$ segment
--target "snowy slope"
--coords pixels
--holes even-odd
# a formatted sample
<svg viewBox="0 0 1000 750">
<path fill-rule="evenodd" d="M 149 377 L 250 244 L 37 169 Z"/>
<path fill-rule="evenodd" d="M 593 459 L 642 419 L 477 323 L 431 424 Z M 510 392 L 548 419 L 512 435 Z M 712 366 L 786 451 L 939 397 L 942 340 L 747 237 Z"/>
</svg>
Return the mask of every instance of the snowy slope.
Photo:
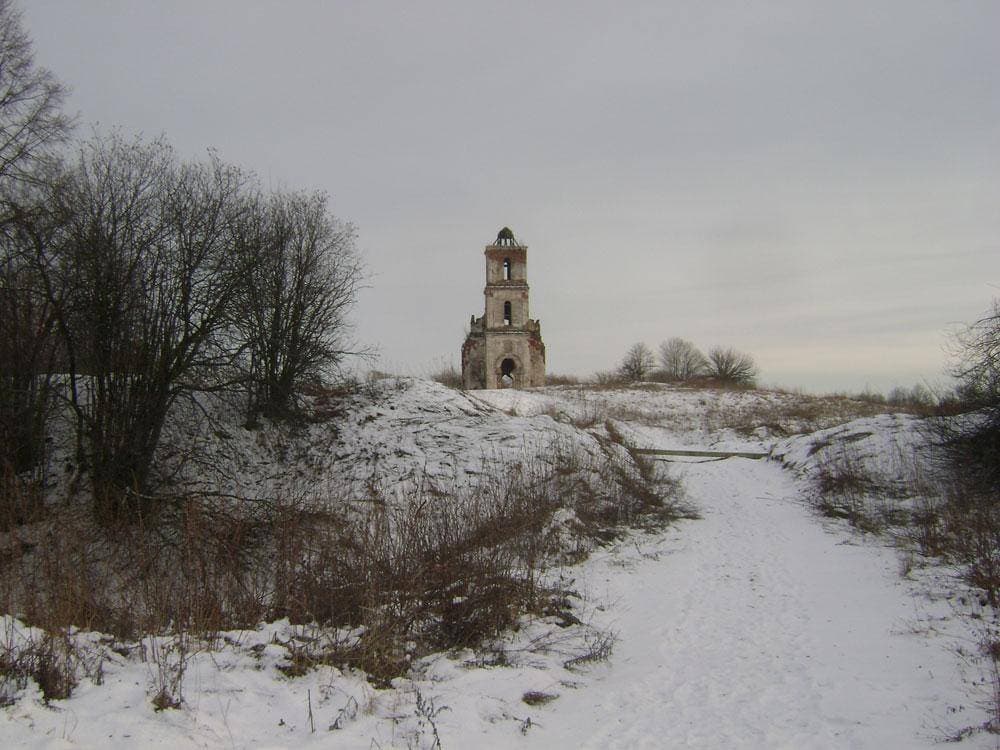
<svg viewBox="0 0 1000 750">
<path fill-rule="evenodd" d="M 777 391 L 745 389 L 698 389 L 679 385 L 641 383 L 615 387 L 569 386 L 522 391 L 504 390 L 474 392 L 473 398 L 513 414 L 525 416 L 547 413 L 558 420 L 579 424 L 590 424 L 610 420 L 624 426 L 638 447 L 695 448 L 740 451 L 766 451 L 776 439 L 836 426 L 862 415 L 874 415 L 885 407 L 842 397 L 820 397 Z"/>
<path fill-rule="evenodd" d="M 195 476 L 207 485 L 220 486 L 236 496 L 267 497 L 290 492 L 344 498 L 366 496 L 374 486 L 390 494 L 399 487 L 427 481 L 458 482 L 482 472 L 484 463 L 512 461 L 541 452 L 563 441 L 595 454 L 600 450 L 596 439 L 567 424 L 557 423 L 545 415 L 511 416 L 476 397 L 429 381 L 411 378 L 386 378 L 368 383 L 360 392 L 337 398 L 331 416 L 324 416 L 325 402 L 312 407 L 321 415 L 305 426 L 265 425 L 263 429 L 247 430 L 232 424 L 232 417 L 215 405 L 216 424 L 206 424 L 204 420 L 178 418 L 168 431 L 167 440 L 187 445 L 196 440 L 203 459 L 197 463 Z M 191 416 L 198 417 L 205 408 L 203 404 Z"/>
<path fill-rule="evenodd" d="M 888 484 L 904 473 L 905 466 L 916 455 L 925 455 L 927 451 L 927 432 L 921 420 L 913 416 L 900 414 L 884 414 L 855 420 L 807 435 L 792 437 L 778 441 L 771 450 L 772 457 L 802 476 L 811 476 L 826 463 L 846 458 L 863 464 L 866 471 L 875 475 Z"/>
<path fill-rule="evenodd" d="M 309 747 L 446 748 L 928 748 L 987 719 L 976 664 L 959 658 L 955 649 L 975 650 L 976 629 L 954 613 L 947 576 L 903 580 L 894 551 L 812 511 L 804 478 L 831 436 L 822 434 L 779 442 L 773 453 L 784 461 L 728 460 L 671 465 L 702 518 L 680 522 L 659 535 L 637 534 L 559 573 L 580 596 L 575 613 L 587 624 L 561 628 L 552 617 L 527 620 L 502 643 L 503 659 L 486 665 L 471 651 L 425 657 L 389 690 L 374 690 L 358 674 L 327 667 L 293 678 L 281 673 L 289 640 L 310 638 L 309 631 L 274 622 L 251 632 L 235 632 L 211 650 L 190 642 L 183 660 L 168 640 L 144 641 L 147 659 L 101 650 L 99 635 L 78 635 L 93 642 L 93 658 L 103 658 L 102 685 L 84 678 L 71 698 L 46 707 L 31 687 L 0 713 L 0 738 L 7 747 Z M 382 384 L 374 397 L 358 397 L 341 419 L 310 425 L 305 441 L 233 433 L 216 463 L 241 486 L 379 483 L 387 487 L 420 479 L 472 475 L 492 456 L 515 456 L 558 439 L 579 441 L 595 451 L 597 442 L 572 425 L 614 419 L 647 447 L 772 448 L 768 433 L 732 429 L 735 418 L 698 415 L 700 405 L 722 410 L 719 394 L 657 388 L 604 393 L 599 404 L 564 389 L 463 394 L 419 381 Z M 149 691 L 184 664 L 184 704 L 180 710 L 153 711 Z M 909 418 L 880 418 L 845 428 L 859 446 L 889 431 L 910 435 Z M 7 618 L 0 634 L 9 645 L 23 634 L 23 626 Z M 994 737 L 979 733 L 962 742 L 966 747 L 995 747 Z M 610 630 L 618 639 L 609 661 L 585 661 L 604 652 Z M 288 445 L 294 446 L 294 470 L 287 466 Z M 730 406 L 749 409 L 738 393 Z M 167 658 L 152 659 L 154 646 Z"/>
</svg>

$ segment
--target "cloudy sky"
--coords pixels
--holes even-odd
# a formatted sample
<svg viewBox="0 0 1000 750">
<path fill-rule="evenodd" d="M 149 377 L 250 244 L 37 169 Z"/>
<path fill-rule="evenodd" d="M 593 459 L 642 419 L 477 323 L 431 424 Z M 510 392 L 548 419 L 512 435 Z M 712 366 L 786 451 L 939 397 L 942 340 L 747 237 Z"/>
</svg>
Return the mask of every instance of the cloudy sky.
<svg viewBox="0 0 1000 750">
<path fill-rule="evenodd" d="M 1000 5 L 996 0 L 702 0 L 642 2 L 306 2 L 178 2 L 21 0 L 38 59 L 73 89 L 70 105 L 87 133 L 92 124 L 169 138 L 184 155 L 196 156 L 213 147 L 228 161 L 254 169 L 269 186 L 326 190 L 337 215 L 356 224 L 372 279 L 358 306 L 358 336 L 379 348 L 382 368 L 416 375 L 455 361 L 471 314 L 483 314 L 484 248 L 506 224 L 529 249 L 532 316 L 541 319 L 550 372 L 584 374 L 614 367 L 630 344 L 683 336 L 701 346 L 732 345 L 757 357 L 764 382 L 816 390 L 877 388 L 942 380 L 948 326 L 978 317 L 1000 293 Z"/>
</svg>

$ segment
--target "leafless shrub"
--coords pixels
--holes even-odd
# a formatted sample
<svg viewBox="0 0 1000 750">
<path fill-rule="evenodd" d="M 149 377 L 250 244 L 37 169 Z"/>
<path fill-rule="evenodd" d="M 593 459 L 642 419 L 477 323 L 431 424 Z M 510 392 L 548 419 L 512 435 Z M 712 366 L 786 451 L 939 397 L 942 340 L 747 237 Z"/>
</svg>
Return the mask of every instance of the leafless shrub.
<svg viewBox="0 0 1000 750">
<path fill-rule="evenodd" d="M 836 456 L 824 461 L 816 478 L 819 500 L 818 507 L 826 516 L 846 519 L 854 526 L 864 531 L 878 532 L 884 529 L 886 519 L 873 510 L 871 497 L 880 490 L 874 479 L 865 471 L 860 462 L 848 450 L 843 450 Z"/>
<path fill-rule="evenodd" d="M 436 719 L 443 712 L 451 709 L 447 705 L 437 706 L 434 700 L 426 698 L 418 688 L 415 693 L 415 714 L 421 731 L 425 728 L 429 729 L 432 737 L 431 750 L 442 750 L 442 745 Z"/>
<path fill-rule="evenodd" d="M 944 501 L 938 492 L 925 492 L 916 497 L 910 514 L 911 524 L 910 541 L 923 554 L 930 557 L 942 557 L 948 554 L 949 546 L 948 531 L 944 515 Z"/>
<path fill-rule="evenodd" d="M 571 386 L 580 384 L 581 380 L 580 378 L 574 375 L 566 374 L 553 374 L 547 373 L 545 377 L 546 385 L 551 386 Z"/>
<path fill-rule="evenodd" d="M 564 408 L 555 403 L 547 404 L 540 414 L 546 415 L 559 422 L 571 424 L 579 429 L 589 429 L 605 419 L 603 408 L 595 402 L 581 399 L 578 403 L 574 403 L 568 408 Z"/>
<path fill-rule="evenodd" d="M 598 371 L 593 374 L 591 378 L 592 386 L 599 388 L 615 388 L 620 387 L 627 382 L 618 370 L 613 371 Z"/>
<path fill-rule="evenodd" d="M 151 701 L 156 711 L 180 708 L 183 702 L 183 684 L 188 661 L 190 659 L 189 636 L 183 631 L 168 639 L 160 639 L 151 635 L 146 639 L 147 647 L 147 656 L 153 670 L 153 696 Z"/>
<path fill-rule="evenodd" d="M 640 342 L 635 344 L 629 349 L 618 368 L 621 379 L 626 382 L 639 382 L 647 380 L 655 367 L 655 360 L 652 352 L 644 343 Z"/>
<path fill-rule="evenodd" d="M 17 693 L 25 688 L 31 679 L 35 682 L 46 702 L 68 698 L 78 683 L 76 652 L 65 631 L 47 632 L 39 637 L 22 640 L 15 637 L 13 620 L 7 619 L 6 624 L 7 631 L 4 635 L 4 641 L 0 646 L 0 706 L 8 705 L 14 701 Z"/>
<path fill-rule="evenodd" d="M 912 410 L 917 410 L 929 413 L 936 403 L 936 399 L 933 392 L 926 386 L 922 384 L 917 384 L 909 388 L 898 386 L 891 389 L 886 396 L 886 403 L 893 406 L 906 407 Z"/>
<path fill-rule="evenodd" d="M 957 482 L 967 486 L 970 492 L 995 496 L 1000 489 L 1000 408 L 984 408 L 967 417 L 952 421 L 941 421 L 933 425 L 937 440 L 946 454 L 948 464 L 945 468 Z"/>
<path fill-rule="evenodd" d="M 960 381 L 960 394 L 971 406 L 996 406 L 1000 401 L 1000 300 L 994 300 L 991 309 L 977 321 L 956 331 L 952 349 L 954 360 L 952 374 Z"/>
<path fill-rule="evenodd" d="M 674 337 L 661 343 L 659 348 L 660 372 L 662 378 L 669 382 L 680 382 L 689 381 L 707 375 L 709 368 L 709 361 L 701 351 L 691 342 L 678 337 Z"/>
<path fill-rule="evenodd" d="M 993 607 L 1000 607 L 1000 510 L 996 506 L 996 496 L 966 482 L 954 482 L 947 489 L 944 502 L 939 508 L 942 528 L 938 536 L 939 548 L 943 547 L 948 555 L 964 565 L 967 579 L 971 584 L 982 589 Z"/>
<path fill-rule="evenodd" d="M 45 514 L 44 494 L 42 482 L 32 476 L 16 473 L 12 464 L 0 464 L 0 532 L 9 532 L 17 527 L 39 520 Z M 0 557 L 4 554 L 0 545 Z"/>
<path fill-rule="evenodd" d="M 460 390 L 463 386 L 462 374 L 453 363 L 441 364 L 441 365 L 429 374 L 430 379 L 448 387 Z"/>
<path fill-rule="evenodd" d="M 610 480 L 598 497 L 582 491 L 576 513 L 593 529 L 592 533 L 603 539 L 610 539 L 619 535 L 622 529 L 630 527 L 656 528 L 682 517 L 692 517 L 694 513 L 683 505 L 679 482 L 647 456 L 637 453 L 612 420 L 604 422 L 609 441 L 609 456 L 601 470 Z"/>
<path fill-rule="evenodd" d="M 618 639 L 617 635 L 612 632 L 601 632 L 594 634 L 587 639 L 585 646 L 580 652 L 564 662 L 564 666 L 570 669 L 587 664 L 606 661 L 610 658 Z"/>
<path fill-rule="evenodd" d="M 988 710 L 990 718 L 980 729 L 996 734 L 1000 734 L 1000 639 L 996 631 L 995 622 L 992 627 L 986 626 L 982 635 L 980 643 L 980 653 L 988 660 L 989 668 L 989 687 Z"/>
<path fill-rule="evenodd" d="M 752 386 L 757 376 L 758 370 L 756 363 L 750 355 L 736 350 L 732 348 L 714 347 L 708 352 L 708 372 L 709 376 L 723 383 L 741 386 Z"/>
</svg>

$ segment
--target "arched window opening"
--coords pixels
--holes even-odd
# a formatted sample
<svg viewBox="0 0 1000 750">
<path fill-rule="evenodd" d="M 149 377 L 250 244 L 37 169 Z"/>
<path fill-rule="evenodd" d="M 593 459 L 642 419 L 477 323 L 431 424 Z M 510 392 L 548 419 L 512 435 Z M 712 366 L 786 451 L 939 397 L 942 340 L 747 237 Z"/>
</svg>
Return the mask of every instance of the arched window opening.
<svg viewBox="0 0 1000 750">
<path fill-rule="evenodd" d="M 501 363 L 501 369 L 500 386 L 503 388 L 512 387 L 514 384 L 513 374 L 516 368 L 514 360 L 510 358 L 506 358 Z"/>
<path fill-rule="evenodd" d="M 505 258 L 503 262 L 503 280 L 507 281 L 511 280 L 511 276 L 512 266 L 511 262 L 509 258 Z"/>
<path fill-rule="evenodd" d="M 512 307 L 510 301 L 506 301 L 504 304 L 504 325 L 509 327 L 512 323 Z"/>
</svg>

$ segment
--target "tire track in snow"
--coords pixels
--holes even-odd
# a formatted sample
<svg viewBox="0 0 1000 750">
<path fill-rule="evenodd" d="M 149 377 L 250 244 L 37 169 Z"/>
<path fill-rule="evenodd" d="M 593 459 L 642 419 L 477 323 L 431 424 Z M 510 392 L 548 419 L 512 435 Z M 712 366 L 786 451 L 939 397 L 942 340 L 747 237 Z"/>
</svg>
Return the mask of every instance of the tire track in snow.
<svg viewBox="0 0 1000 750">
<path fill-rule="evenodd" d="M 949 703 L 962 700 L 964 691 L 948 644 L 912 634 L 913 596 L 898 575 L 894 551 L 855 542 L 840 529 L 829 530 L 796 496 L 800 489 L 789 475 L 774 463 L 736 460 L 679 466 L 689 497 L 704 517 L 671 530 L 655 549 L 659 553 L 623 570 L 619 554 L 592 561 L 595 576 L 600 569 L 612 600 L 610 624 L 621 636 L 609 669 L 595 671 L 589 688 L 566 692 L 539 720 L 543 728 L 528 736 L 527 746 L 605 748 L 911 748 L 936 746 Z"/>
</svg>

